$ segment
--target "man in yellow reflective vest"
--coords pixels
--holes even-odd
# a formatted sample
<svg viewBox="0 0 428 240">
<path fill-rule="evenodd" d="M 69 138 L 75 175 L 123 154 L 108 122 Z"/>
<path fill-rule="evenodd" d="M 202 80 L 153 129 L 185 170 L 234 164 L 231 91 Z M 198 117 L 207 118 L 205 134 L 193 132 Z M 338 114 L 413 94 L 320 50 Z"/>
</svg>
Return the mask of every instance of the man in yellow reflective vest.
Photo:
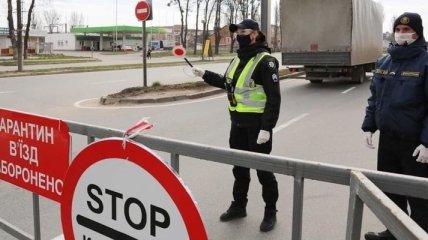
<svg viewBox="0 0 428 240">
<path fill-rule="evenodd" d="M 230 148 L 268 154 L 272 151 L 272 130 L 275 126 L 279 117 L 281 97 L 278 75 L 278 61 L 270 54 L 270 50 L 267 45 L 265 35 L 260 31 L 258 22 L 250 19 L 246 19 L 238 24 L 231 24 L 228 29 L 235 34 L 239 47 L 237 51 L 238 55 L 231 62 L 224 76 L 213 72 L 195 67 L 191 68 L 195 76 L 200 76 L 209 84 L 226 90 L 229 102 L 229 110 L 231 118 L 231 126 L 229 142 Z M 227 211 L 220 216 L 220 220 L 225 222 L 246 216 L 247 195 L 250 181 L 250 169 L 234 165 L 233 172 L 235 179 L 233 187 L 233 200 Z M 276 223 L 276 203 L 278 199 L 278 185 L 275 177 L 272 172 L 257 170 L 257 175 L 262 187 L 262 196 L 265 203 L 264 216 L 260 226 L 260 231 L 265 232 L 272 230 Z"/>
</svg>

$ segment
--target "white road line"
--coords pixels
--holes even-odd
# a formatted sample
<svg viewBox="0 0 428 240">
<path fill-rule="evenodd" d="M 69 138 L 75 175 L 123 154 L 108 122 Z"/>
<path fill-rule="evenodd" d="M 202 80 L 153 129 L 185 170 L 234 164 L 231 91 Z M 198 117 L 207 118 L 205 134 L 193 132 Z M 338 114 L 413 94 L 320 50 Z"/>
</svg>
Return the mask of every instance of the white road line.
<svg viewBox="0 0 428 240">
<path fill-rule="evenodd" d="M 281 125 L 274 128 L 273 130 L 273 134 L 274 134 L 284 129 L 297 122 L 301 120 L 310 114 L 306 113 L 305 113 L 300 115 L 299 116 L 292 119 Z"/>
<path fill-rule="evenodd" d="M 356 87 L 352 87 L 340 93 L 345 94 L 355 89 L 356 89 Z"/>
<path fill-rule="evenodd" d="M 64 235 L 62 235 L 64 234 L 60 235 L 52 239 L 53 240 L 64 240 Z"/>
<path fill-rule="evenodd" d="M 14 93 L 11 91 L 3 91 L 5 92 L 0 92 L 0 94 L 1 94 Z"/>
<path fill-rule="evenodd" d="M 116 83 L 125 82 L 129 82 L 129 80 L 114 80 L 110 81 L 106 81 L 98 82 L 93 82 L 90 84 L 95 85 L 99 85 L 103 84 Z"/>
<path fill-rule="evenodd" d="M 78 101 L 73 104 L 74 107 L 85 109 L 102 109 L 106 110 L 117 109 L 137 109 L 146 108 L 165 107 L 169 107 L 173 106 L 189 104 L 194 103 L 208 101 L 220 98 L 225 98 L 224 94 L 218 94 L 220 95 L 209 98 L 205 98 L 198 100 L 189 100 L 185 101 L 185 100 L 178 102 L 166 104 L 153 104 L 149 105 L 145 104 L 127 105 L 120 106 L 114 105 L 108 106 L 110 105 L 90 106 L 84 106 L 85 103 L 90 101 L 99 100 L 99 98 L 95 98 L 85 99 Z M 290 83 L 300 79 L 288 79 L 290 80 L 285 80 L 284 83 Z M 91 83 L 94 84 L 102 84 L 100 83 Z M 101 82 L 104 83 L 109 83 L 107 82 Z M 122 80 L 125 81 L 127 80 Z"/>
<path fill-rule="evenodd" d="M 145 108 L 166 107 L 176 106 L 201 102 L 208 101 L 220 98 L 225 98 L 224 94 L 221 94 L 221 95 L 209 98 L 205 98 L 200 100 L 193 100 L 182 102 L 178 102 L 166 104 L 157 104 L 145 105 L 141 104 L 135 105 L 129 105 L 119 106 L 115 105 L 89 106 L 82 106 L 82 104 L 86 102 L 95 100 L 99 100 L 99 98 L 85 99 L 77 102 L 73 104 L 75 106 L 73 107 L 88 109 L 101 109 L 105 110 L 118 109 L 126 109 Z"/>
</svg>

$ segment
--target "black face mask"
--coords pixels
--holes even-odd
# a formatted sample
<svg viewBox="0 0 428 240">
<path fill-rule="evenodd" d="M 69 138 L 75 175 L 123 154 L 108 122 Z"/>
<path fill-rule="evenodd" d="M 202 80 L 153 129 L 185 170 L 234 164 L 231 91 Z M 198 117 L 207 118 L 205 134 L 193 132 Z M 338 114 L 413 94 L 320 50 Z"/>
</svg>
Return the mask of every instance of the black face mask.
<svg viewBox="0 0 428 240">
<path fill-rule="evenodd" d="M 243 48 L 248 46 L 249 44 L 250 46 L 251 40 L 250 35 L 237 35 L 237 41 L 239 45 L 240 48 Z"/>
</svg>

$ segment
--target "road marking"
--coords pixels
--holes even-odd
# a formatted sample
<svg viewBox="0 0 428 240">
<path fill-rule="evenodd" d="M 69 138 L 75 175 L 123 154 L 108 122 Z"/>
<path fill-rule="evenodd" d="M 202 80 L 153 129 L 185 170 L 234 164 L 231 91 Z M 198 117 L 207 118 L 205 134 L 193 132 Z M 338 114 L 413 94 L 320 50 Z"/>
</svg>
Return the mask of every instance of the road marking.
<svg viewBox="0 0 428 240">
<path fill-rule="evenodd" d="M 352 87 L 340 93 L 345 94 L 355 89 L 356 89 L 356 87 Z"/>
<path fill-rule="evenodd" d="M 99 98 L 84 99 L 73 104 L 75 108 L 76 106 L 77 108 L 94 109 L 103 109 L 107 110 L 114 109 L 126 109 L 145 108 L 166 107 L 176 106 L 181 105 L 196 103 L 208 101 L 220 98 L 225 98 L 224 94 L 220 94 L 219 96 L 197 100 L 192 100 L 183 102 L 179 102 L 166 104 L 161 104 L 141 105 L 143 104 L 138 105 L 118 106 L 114 105 L 110 106 L 109 105 L 95 106 L 81 106 L 86 102 L 97 100 L 99 100 Z"/>
<path fill-rule="evenodd" d="M 93 82 L 90 84 L 97 85 L 103 84 L 116 83 L 125 82 L 129 82 L 129 80 L 113 80 L 111 81 L 107 81 L 97 82 Z"/>
<path fill-rule="evenodd" d="M 0 92 L 0 94 L 1 94 L 14 93 L 11 91 L 3 91 L 5 92 Z"/>
<path fill-rule="evenodd" d="M 64 240 L 64 235 L 62 235 L 64 234 L 60 235 L 52 239 L 53 240 Z"/>
<path fill-rule="evenodd" d="M 85 99 L 78 101 L 73 104 L 73 106 L 77 108 L 90 109 L 103 109 L 107 110 L 114 109 L 136 109 L 147 108 L 164 107 L 168 107 L 188 104 L 197 103 L 201 102 L 214 100 L 220 98 L 225 98 L 224 94 L 220 94 L 216 96 L 213 97 L 194 100 L 183 100 L 179 102 L 170 103 L 166 104 L 154 104 L 148 105 L 144 104 L 128 105 L 123 106 L 111 105 L 88 106 L 83 105 L 87 102 L 96 101 L 94 100 L 99 101 L 99 98 L 95 98 Z M 285 83 L 289 83 L 297 80 L 299 79 L 291 79 L 289 80 L 285 80 L 284 84 Z"/>
<path fill-rule="evenodd" d="M 274 128 L 273 130 L 273 134 L 274 134 L 284 129 L 297 122 L 301 120 L 307 116 L 309 115 L 309 113 L 305 113 L 300 115 L 299 116 L 294 118 L 279 126 Z"/>
</svg>

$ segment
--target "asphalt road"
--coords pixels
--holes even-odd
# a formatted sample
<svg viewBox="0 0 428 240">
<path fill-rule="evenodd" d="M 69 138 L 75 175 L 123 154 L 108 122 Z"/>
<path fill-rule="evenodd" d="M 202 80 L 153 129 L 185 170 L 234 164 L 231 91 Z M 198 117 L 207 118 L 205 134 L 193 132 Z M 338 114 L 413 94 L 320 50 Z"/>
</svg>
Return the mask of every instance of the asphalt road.
<svg viewBox="0 0 428 240">
<path fill-rule="evenodd" d="M 118 129 L 125 129 L 145 116 L 156 125 L 147 134 L 180 140 L 223 147 L 227 147 L 230 123 L 228 114 L 226 97 L 222 94 L 196 100 L 149 105 L 99 106 L 96 99 L 107 94 L 141 83 L 141 69 L 103 72 L 66 74 L 0 79 L 0 107 Z M 282 102 L 281 113 L 274 139 L 274 145 L 272 154 L 276 155 L 361 168 L 376 169 L 376 151 L 365 147 L 360 127 L 368 94 L 368 82 L 358 85 L 342 82 L 328 82 L 321 84 L 311 84 L 307 81 L 295 79 L 288 79 L 281 82 Z M 232 223 L 221 223 L 217 218 L 228 207 L 231 200 L 232 177 L 231 166 L 181 157 L 180 174 L 184 182 L 190 189 L 200 208 L 210 239 L 221 240 L 291 239 L 293 178 L 286 176 L 278 176 L 280 195 L 278 206 L 278 224 L 275 230 L 269 233 L 260 233 L 258 228 L 263 215 L 263 203 L 261 197 L 261 187 L 253 170 L 249 196 L 248 217 Z M 332 239 L 344 239 L 346 227 L 346 218 L 349 192 L 348 187 L 308 180 L 305 184 L 303 239 L 317 240 Z M 31 194 L 4 182 L 0 182 L 0 217 L 31 233 L 32 233 L 31 207 Z M 42 239 L 51 239 L 61 234 L 59 205 L 49 200 L 41 198 Z M 184 80 L 197 81 L 186 74 L 182 67 L 149 68 L 150 80 L 164 79 L 165 83 L 179 82 Z M 364 212 L 363 225 L 363 232 L 369 230 L 383 230 L 382 226 L 368 210 Z M 86 138 L 73 136 L 73 156 L 85 145 Z M 204 67 L 221 73 L 224 69 L 224 64 L 211 64 Z M 0 239 L 5 240 L 13 239 L 0 231 Z M 163 153 L 158 153 L 167 160 L 169 156 Z"/>
</svg>

